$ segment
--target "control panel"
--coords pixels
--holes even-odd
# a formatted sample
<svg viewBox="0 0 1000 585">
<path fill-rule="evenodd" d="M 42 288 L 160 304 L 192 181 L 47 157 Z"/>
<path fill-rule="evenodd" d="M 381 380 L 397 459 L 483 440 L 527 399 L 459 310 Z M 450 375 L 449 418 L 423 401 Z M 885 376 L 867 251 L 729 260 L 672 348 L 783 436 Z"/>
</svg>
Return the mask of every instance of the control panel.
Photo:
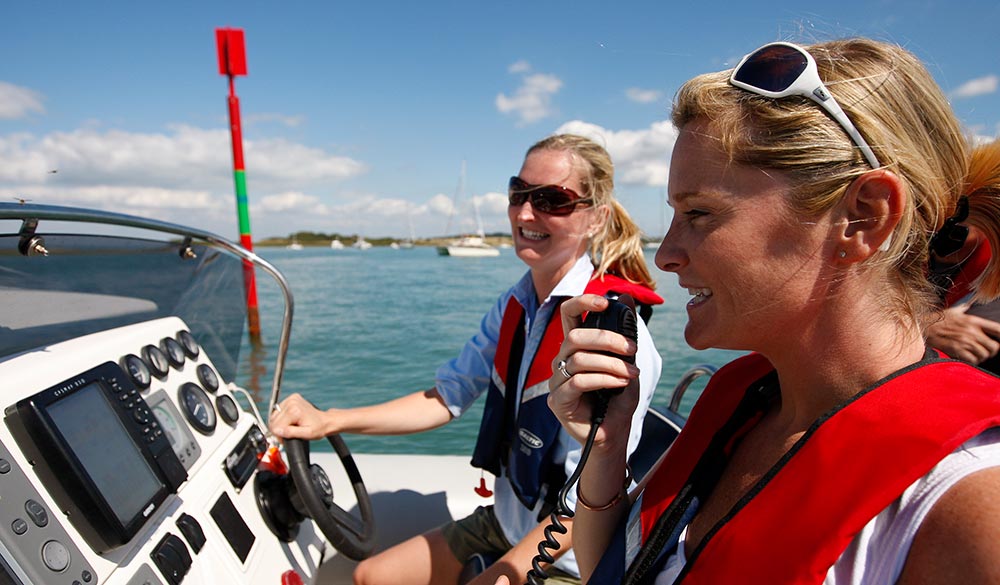
<svg viewBox="0 0 1000 585">
<path fill-rule="evenodd" d="M 306 575 L 317 568 L 326 542 L 310 522 L 303 525 L 294 543 L 276 540 L 260 514 L 250 482 L 268 445 L 260 420 L 242 407 L 188 327 L 178 318 L 167 318 L 105 331 L 0 360 L 4 422 L 0 427 L 0 582 L 87 585 L 210 583 L 276 583 L 292 567 Z"/>
</svg>

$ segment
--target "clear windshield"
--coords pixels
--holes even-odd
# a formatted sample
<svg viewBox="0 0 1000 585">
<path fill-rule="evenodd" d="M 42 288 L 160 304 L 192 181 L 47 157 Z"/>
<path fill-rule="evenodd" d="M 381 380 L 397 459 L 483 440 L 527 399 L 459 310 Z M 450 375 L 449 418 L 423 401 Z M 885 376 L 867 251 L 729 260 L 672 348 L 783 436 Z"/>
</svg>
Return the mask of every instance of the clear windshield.
<svg viewBox="0 0 1000 585">
<path fill-rule="evenodd" d="M 246 315 L 242 260 L 202 242 L 189 245 L 193 255 L 181 253 L 185 246 L 180 238 L 166 233 L 161 241 L 142 237 L 45 233 L 42 221 L 37 230 L 50 254 L 26 256 L 19 252 L 20 237 L 16 232 L 0 235 L 0 361 L 8 356 L 107 329 L 172 315 L 180 317 L 188 324 L 197 341 L 208 350 L 223 378 L 231 382 L 237 374 Z M 13 222 L 4 222 L 0 227 L 8 229 Z"/>
</svg>

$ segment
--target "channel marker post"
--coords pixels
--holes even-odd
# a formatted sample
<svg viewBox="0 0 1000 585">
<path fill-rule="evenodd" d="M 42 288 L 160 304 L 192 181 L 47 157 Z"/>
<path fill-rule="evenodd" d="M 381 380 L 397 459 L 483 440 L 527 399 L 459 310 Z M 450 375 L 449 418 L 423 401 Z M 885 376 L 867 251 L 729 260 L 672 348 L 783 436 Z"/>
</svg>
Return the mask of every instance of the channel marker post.
<svg viewBox="0 0 1000 585">
<path fill-rule="evenodd" d="M 217 28 L 216 34 L 219 68 L 219 73 L 228 77 L 228 111 L 230 124 L 234 171 L 235 188 L 241 245 L 249 251 L 253 251 L 250 225 L 242 142 L 239 101 L 235 93 L 234 77 L 247 74 L 244 37 L 243 29 Z M 253 265 L 244 259 L 244 283 L 247 296 L 248 326 L 251 342 L 260 343 L 260 323 Z"/>
</svg>

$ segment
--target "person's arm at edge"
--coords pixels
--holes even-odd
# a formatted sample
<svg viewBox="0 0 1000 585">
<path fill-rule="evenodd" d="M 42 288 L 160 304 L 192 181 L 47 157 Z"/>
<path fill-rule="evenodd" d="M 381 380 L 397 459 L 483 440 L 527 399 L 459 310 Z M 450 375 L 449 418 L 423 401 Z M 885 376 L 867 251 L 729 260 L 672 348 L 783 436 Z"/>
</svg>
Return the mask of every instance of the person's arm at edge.
<svg viewBox="0 0 1000 585">
<path fill-rule="evenodd" d="M 994 467 L 974 473 L 963 479 L 945 493 L 932 508 L 916 533 L 897 585 L 949 585 L 955 583 L 1000 583 L 1000 513 L 1000 498 L 996 498 L 996 486 L 1000 484 L 1000 467 Z"/>
<path fill-rule="evenodd" d="M 449 422 L 453 416 L 435 388 L 412 393 L 396 399 L 374 405 L 347 409 L 332 408 L 324 411 L 316 408 L 297 393 L 282 401 L 280 411 L 271 414 L 270 426 L 273 432 L 283 438 L 299 438 L 316 439 L 333 434 L 346 433 L 377 435 L 394 435 L 414 433 L 437 428 Z"/>
</svg>

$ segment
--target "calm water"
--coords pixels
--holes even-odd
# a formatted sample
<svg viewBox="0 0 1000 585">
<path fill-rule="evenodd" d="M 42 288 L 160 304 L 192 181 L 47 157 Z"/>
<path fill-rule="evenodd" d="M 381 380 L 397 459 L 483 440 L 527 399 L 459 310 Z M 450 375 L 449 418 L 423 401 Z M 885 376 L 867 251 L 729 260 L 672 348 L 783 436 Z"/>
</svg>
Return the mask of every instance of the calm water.
<svg viewBox="0 0 1000 585">
<path fill-rule="evenodd" d="M 503 250 L 499 258 L 468 259 L 437 256 L 434 248 L 420 247 L 409 250 L 374 248 L 366 251 L 311 248 L 295 251 L 282 248 L 261 248 L 256 252 L 276 266 L 289 281 L 295 298 L 295 317 L 281 395 L 298 392 L 320 407 L 347 407 L 372 404 L 433 386 L 434 372 L 440 364 L 456 356 L 496 298 L 527 270 L 511 249 Z M 683 342 L 687 293 L 678 287 L 676 276 L 654 270 L 659 292 L 667 302 L 655 309 L 649 327 L 665 366 L 654 402 L 664 405 L 681 374 L 696 363 L 720 365 L 738 355 L 734 351 L 694 351 Z M 470 454 L 478 428 L 484 400 L 480 399 L 465 415 L 440 429 L 411 436 L 385 437 L 346 436 L 349 445 L 356 452 L 395 453 Z M 258 291 L 265 347 L 254 363 L 245 367 L 238 382 L 249 389 L 259 388 L 260 403 L 266 402 L 270 392 L 270 377 L 282 310 L 277 288 L 266 275 L 258 274 Z M 685 397 L 684 411 L 688 411 L 702 385 L 696 384 Z M 646 260 L 652 267 L 653 251 L 647 251 Z"/>
</svg>

